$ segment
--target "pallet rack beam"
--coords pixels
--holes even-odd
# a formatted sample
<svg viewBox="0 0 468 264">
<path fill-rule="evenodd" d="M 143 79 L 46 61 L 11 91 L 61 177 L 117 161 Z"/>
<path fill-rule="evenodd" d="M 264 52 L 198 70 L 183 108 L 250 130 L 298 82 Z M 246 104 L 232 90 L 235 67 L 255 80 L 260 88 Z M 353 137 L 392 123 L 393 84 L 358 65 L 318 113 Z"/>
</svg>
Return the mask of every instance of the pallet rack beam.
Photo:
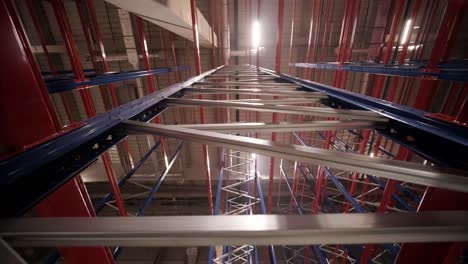
<svg viewBox="0 0 468 264">
<path fill-rule="evenodd" d="M 465 241 L 468 233 L 468 213 L 464 211 L 434 211 L 415 214 L 401 213 L 333 214 L 299 215 L 250 215 L 190 216 L 139 217 L 63 218 L 17 218 L 0 220 L 0 235 L 13 247 L 85 246 L 206 246 L 217 244 L 246 245 L 244 244 L 263 245 L 351 244 L 363 243 L 425 242 L 438 241 Z"/>
<path fill-rule="evenodd" d="M 123 128 L 130 134 L 151 134 L 188 140 L 190 141 L 236 149 L 250 150 L 255 153 L 270 156 L 276 156 L 299 161 L 346 170 L 378 175 L 382 177 L 442 188 L 461 191 L 468 192 L 468 179 L 463 171 L 458 171 L 454 174 L 420 164 L 393 160 L 378 159 L 370 157 L 366 155 L 359 155 L 351 153 L 342 153 L 331 150 L 293 145 L 282 144 L 262 139 L 252 138 L 223 134 L 207 131 L 203 131 L 178 127 L 150 124 L 137 121 L 125 121 Z"/>
<path fill-rule="evenodd" d="M 422 65 L 414 64 L 393 64 L 371 63 L 348 62 L 344 64 L 334 63 L 294 63 L 288 64 L 291 66 L 310 69 L 337 70 L 352 72 L 368 73 L 391 76 L 423 78 L 437 80 L 443 80 L 464 82 L 468 82 L 468 69 L 467 65 L 462 65 L 466 68 L 452 68 L 444 67 L 444 63 L 438 71 L 431 70 L 430 71 Z"/>
<path fill-rule="evenodd" d="M 156 68 L 148 70 L 140 70 L 124 72 L 108 72 L 101 74 L 90 74 L 86 75 L 86 80 L 80 81 L 75 80 L 74 76 L 67 77 L 63 77 L 49 78 L 45 80 L 49 93 L 57 93 L 70 90 L 79 89 L 86 86 L 95 86 L 117 82 L 132 79 L 167 73 L 179 71 L 187 69 L 187 66 L 181 66 L 177 67 L 170 67 Z"/>
<path fill-rule="evenodd" d="M 276 123 L 233 123 L 211 124 L 168 125 L 170 127 L 178 127 L 201 130 L 225 133 L 259 132 L 285 132 L 308 131 L 340 130 L 347 129 L 373 129 L 385 127 L 385 122 L 369 121 L 339 120 L 341 121 L 329 120 L 331 121 L 315 121 L 299 123 L 286 122 Z"/>
</svg>

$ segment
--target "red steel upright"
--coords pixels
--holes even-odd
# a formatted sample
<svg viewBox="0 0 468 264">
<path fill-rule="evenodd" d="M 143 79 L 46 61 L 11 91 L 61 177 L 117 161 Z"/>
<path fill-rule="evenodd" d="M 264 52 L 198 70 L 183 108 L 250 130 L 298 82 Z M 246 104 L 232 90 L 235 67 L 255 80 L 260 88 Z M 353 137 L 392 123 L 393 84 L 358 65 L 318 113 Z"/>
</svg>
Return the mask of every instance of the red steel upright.
<svg viewBox="0 0 468 264">
<path fill-rule="evenodd" d="M 190 0 L 191 10 L 192 29 L 193 35 L 195 66 L 196 71 L 196 75 L 200 75 L 201 73 L 200 53 L 199 44 L 198 29 L 197 18 L 196 14 L 197 10 L 195 0 Z M 207 186 L 208 201 L 209 209 L 209 213 L 213 215 L 213 204 L 211 183 L 211 179 L 209 163 L 209 156 L 207 144 L 203 144 L 203 153 L 205 170 Z M 200 106 L 200 121 L 203 125 L 205 122 L 205 117 L 204 108 Z M 199 99 L 203 99 L 203 95 L 199 95 Z"/>
<path fill-rule="evenodd" d="M 55 16 L 65 43 L 65 46 L 70 59 L 71 66 L 76 78 L 81 81 L 85 81 L 86 79 L 82 66 L 78 51 L 73 38 L 70 26 L 66 17 L 65 9 L 62 0 L 51 0 Z M 119 213 L 122 217 L 127 215 L 120 193 L 115 174 L 113 170 L 109 154 L 106 152 L 101 157 L 115 198 L 116 204 L 119 210 Z M 80 91 L 86 111 L 87 116 L 88 118 L 96 116 L 96 112 L 90 91 L 85 85 Z"/>
<path fill-rule="evenodd" d="M 2 129 L 0 133 L 2 144 L 6 147 L 1 154 L 11 153 L 50 138 L 59 133 L 61 128 L 49 97 L 38 66 L 35 61 L 27 38 L 13 4 L 10 0 L 1 0 L 0 5 L 0 29 L 4 38 L 0 52 L 3 58 L 9 62 L 8 67 L 3 67 L 0 75 L 3 85 L 14 85 L 16 89 L 0 89 L 0 122 L 9 129 Z M 94 213 L 93 209 L 88 207 L 86 194 L 80 188 L 76 178 L 68 182 L 40 203 L 36 208 L 40 216 L 75 216 L 92 217 Z M 60 252 L 67 263 L 104 263 L 109 264 L 113 263 L 109 250 L 105 248 L 92 248 L 83 247 L 79 248 L 60 248 Z"/>
<path fill-rule="evenodd" d="M 291 68 L 292 68 L 289 64 L 291 64 L 292 55 L 293 45 L 294 27 L 294 20 L 296 12 L 296 4 L 297 6 L 296 0 L 293 0 L 292 18 L 291 23 L 291 31 L 289 47 L 288 61 L 288 74 L 291 75 Z"/>
</svg>

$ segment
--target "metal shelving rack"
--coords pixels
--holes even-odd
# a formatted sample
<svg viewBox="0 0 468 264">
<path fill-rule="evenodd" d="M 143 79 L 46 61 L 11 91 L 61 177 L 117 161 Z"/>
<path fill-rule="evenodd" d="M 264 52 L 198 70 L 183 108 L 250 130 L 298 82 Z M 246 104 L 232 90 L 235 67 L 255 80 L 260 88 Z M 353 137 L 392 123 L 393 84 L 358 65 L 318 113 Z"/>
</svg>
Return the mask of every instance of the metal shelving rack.
<svg viewBox="0 0 468 264">
<path fill-rule="evenodd" d="M 147 47 L 142 47 L 146 71 L 100 76 L 101 84 L 110 84 L 120 78 L 148 77 L 149 94 L 122 106 L 114 99 L 107 113 L 96 116 L 85 73 L 80 62 L 62 2 L 58 0 L 51 1 L 71 60 L 76 81 L 66 81 L 79 88 L 89 119 L 64 131 L 53 111 L 47 89 L 35 60 L 13 3 L 5 0 L 1 4 L 2 33 L 7 37 L 1 52 L 3 58 L 14 63 L 1 76 L 5 83 L 16 84 L 17 89 L 1 92 L 2 103 L 8 111 L 2 112 L 7 127 L 0 136 L 18 149 L 0 162 L 2 217 L 18 217 L 35 207 L 44 218 L 17 218 L 0 220 L 1 248 L 11 263 L 23 263 L 12 247 L 37 246 L 75 247 L 68 251 L 58 249 L 64 258 L 90 263 L 112 263 L 124 246 L 211 246 L 209 263 L 257 263 L 264 255 L 272 264 L 283 258 L 285 263 L 300 261 L 319 263 L 342 261 L 353 263 L 378 263 L 389 260 L 399 263 L 409 263 L 424 252 L 448 263 L 461 255 L 468 232 L 466 206 L 468 183 L 466 176 L 468 149 L 465 103 L 461 104 L 457 114 L 448 122 L 427 112 L 438 80 L 424 79 L 420 83 L 430 88 L 417 92 L 420 99 L 412 108 L 382 100 L 383 77 L 378 75 L 372 97 L 336 88 L 344 86 L 347 74 L 345 65 L 352 47 L 352 22 L 358 15 L 360 1 L 347 1 L 342 35 L 333 87 L 320 83 L 320 71 L 306 70 L 304 79 L 281 73 L 281 43 L 279 41 L 275 71 L 259 67 L 259 50 L 257 50 L 257 65 L 240 65 L 220 66 L 201 73 L 194 0 L 191 0 L 196 76 L 156 91 L 152 74 L 183 70 L 184 66 L 151 71 Z M 179 155 L 184 141 L 202 143 L 207 181 L 207 194 L 211 214 L 220 216 L 140 217 L 95 217 L 106 203 L 114 199 L 121 216 L 128 216 L 118 190 L 159 146 L 164 156 L 172 155 L 137 216 L 141 216 Z M 122 141 L 125 150 L 125 137 L 136 134 L 154 135 L 154 145 L 120 182 L 116 181 L 106 151 Z M 79 173 L 100 157 L 104 159 L 112 190 L 100 205 L 93 208 Z M 162 125 L 157 117 L 168 108 L 200 107 L 200 124 Z M 227 123 L 205 124 L 204 108 L 234 109 L 241 111 L 253 122 L 234 123 L 225 111 Z M 224 148 L 214 205 L 213 204 L 207 144 Z M 466 5 L 463 1 L 452 0 L 444 12 L 443 26 L 453 29 Z M 310 37 L 305 64 L 288 65 L 319 67 L 317 53 L 318 43 Z M 271 156 L 269 175 L 259 175 L 255 164 L 257 155 Z M 425 68 L 435 70 L 443 55 L 443 48 L 433 50 Z M 449 47 L 453 37 L 441 28 L 436 38 L 436 47 Z M 179 138 L 179 148 L 173 153 L 165 149 L 165 138 Z M 301 122 L 279 122 L 279 114 L 298 116 Z M 26 125 L 37 130 L 23 129 L 21 123 L 33 110 L 36 117 Z M 272 123 L 259 122 L 259 113 L 273 113 Z M 280 0 L 278 25 L 281 37 L 284 1 Z M 393 44 L 398 21 L 392 20 L 389 46 Z M 396 0 L 394 17 L 400 19 L 403 1 Z M 281 133 L 289 134 L 290 144 L 276 142 Z M 138 22 L 140 42 L 145 42 L 142 21 Z M 203 99 L 205 94 L 221 94 L 216 101 Z M 96 41 L 101 42 L 97 22 L 93 19 Z M 363 72 L 369 65 L 353 65 L 354 70 Z M 392 71 L 393 79 L 408 75 L 398 71 Z M 391 48 L 381 62 L 388 66 Z M 314 9 L 312 20 L 320 19 L 318 9 Z M 279 171 L 275 171 L 275 159 L 279 164 Z M 109 85 L 113 100 L 114 87 Z M 372 64 L 373 69 L 385 66 Z M 261 190 L 268 183 L 268 192 Z M 113 256 L 108 247 L 115 247 Z M 284 202 L 282 191 L 288 193 Z M 269 139 L 260 138 L 266 132 Z M 48 210 L 47 204 L 57 210 Z M 88 9 L 93 1 L 87 1 Z M 277 186 L 276 207 L 274 201 Z"/>
</svg>

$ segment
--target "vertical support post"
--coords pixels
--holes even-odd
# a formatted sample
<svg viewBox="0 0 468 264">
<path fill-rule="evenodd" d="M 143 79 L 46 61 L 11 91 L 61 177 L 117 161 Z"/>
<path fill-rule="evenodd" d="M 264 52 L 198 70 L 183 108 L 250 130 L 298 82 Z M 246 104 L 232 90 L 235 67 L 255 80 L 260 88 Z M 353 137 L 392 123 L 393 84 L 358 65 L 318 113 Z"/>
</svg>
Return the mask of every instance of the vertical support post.
<svg viewBox="0 0 468 264">
<path fill-rule="evenodd" d="M 290 66 L 292 57 L 293 42 L 294 30 L 294 20 L 296 12 L 296 4 L 297 6 L 296 0 L 293 0 L 292 18 L 291 23 L 291 30 L 289 50 L 288 63 L 288 74 L 291 75 L 291 69 L 292 67 Z"/>
<path fill-rule="evenodd" d="M 329 27 L 329 21 L 331 16 L 332 0 L 328 0 L 327 3 L 325 14 L 325 22 L 323 35 L 322 39 L 322 43 L 320 52 L 319 61 L 322 62 L 325 60 L 325 55 L 324 51 L 326 39 L 327 31 Z M 317 79 L 316 77 L 317 82 L 320 82 L 321 78 L 321 70 L 317 70 Z M 330 28 L 330 35 L 332 34 L 332 30 Z"/>
<path fill-rule="evenodd" d="M 384 55 L 383 60 L 383 64 L 388 64 L 392 53 L 393 52 L 393 48 L 396 32 L 404 6 L 404 0 L 397 0 L 395 9 L 393 15 L 389 36 L 387 41 Z M 380 98 L 382 93 L 384 78 L 385 80 L 385 76 L 381 75 L 376 75 L 375 88 L 372 95 L 374 97 Z"/>
<path fill-rule="evenodd" d="M 172 33 L 170 33 L 170 39 L 172 54 L 173 61 L 173 65 L 175 69 L 174 73 L 175 77 L 175 82 L 178 83 L 179 83 L 180 79 L 179 78 L 178 67 L 176 53 L 174 41 L 175 35 Z"/>
<path fill-rule="evenodd" d="M 44 54 L 46 57 L 49 68 L 53 75 L 57 75 L 57 70 L 56 66 L 51 57 L 48 51 L 46 40 L 44 36 L 44 34 L 40 24 L 39 25 L 39 20 L 34 5 L 33 0 L 29 0 L 26 2 L 29 15 L 30 15 L 37 34 L 39 38 Z M 71 113 L 71 111 L 67 103 L 64 93 L 60 93 L 60 97 L 66 113 L 69 123 L 73 123 L 73 117 Z"/>
<path fill-rule="evenodd" d="M 10 62 L 8 67 L 4 67 L 0 74 L 3 84 L 15 85 L 15 89 L 0 89 L 0 120 L 8 129 L 4 129 L 0 132 L 5 150 L 5 155 L 22 150 L 23 146 L 33 145 L 37 142 L 54 136 L 60 131 L 61 127 L 56 125 L 57 119 L 40 72 L 39 68 L 34 59 L 30 46 L 14 5 L 11 0 L 1 0 L 0 5 L 0 31 L 5 38 L 0 49 L 0 56 Z M 73 179 L 65 184 L 35 208 L 41 216 L 53 216 L 58 213 L 64 214 L 68 216 L 83 216 L 88 217 L 92 216 L 77 181 Z M 109 264 L 113 263 L 108 251 L 104 248 L 60 248 L 67 263 L 104 263 Z M 63 206 L 64 211 L 56 209 Z M 35 118 L 30 118 L 32 113 Z M 26 118 L 29 122 L 23 122 Z M 7 146 L 4 142 L 9 142 Z"/>
<path fill-rule="evenodd" d="M 437 66 L 442 58 L 443 59 L 445 54 L 450 53 L 449 48 L 451 48 L 451 42 L 453 42 L 457 32 L 455 33 L 457 21 L 461 19 L 464 14 L 464 12 L 466 5 L 465 1 L 461 0 L 450 0 L 447 4 L 437 35 L 435 42 L 426 67 L 428 71 L 437 71 Z M 435 80 L 429 80 L 425 79 L 420 82 L 419 90 L 417 96 L 414 106 L 415 108 L 423 110 L 429 110 L 433 98 L 436 92 L 439 81 Z"/>
<path fill-rule="evenodd" d="M 284 7 L 284 0 L 279 0 L 278 5 L 278 13 L 277 34 L 276 54 L 276 58 L 275 71 L 280 74 L 281 68 L 281 59 L 282 43 L 283 27 Z M 293 19 L 294 21 L 294 16 Z"/>
<path fill-rule="evenodd" d="M 111 70 L 108 63 L 106 54 L 103 42 L 101 33 L 96 15 L 96 12 L 94 6 L 94 2 L 91 0 L 87 0 L 87 5 L 88 11 L 91 17 L 92 24 L 93 26 L 100 51 L 100 55 L 102 59 L 103 63 L 103 69 L 105 73 Z M 134 167 L 133 157 L 131 155 L 128 144 L 128 141 L 125 139 L 123 142 L 123 146 L 126 154 L 130 163 L 131 167 Z M 111 93 L 111 97 L 115 107 L 119 105 L 116 94 L 115 88 L 111 82 L 109 88 Z"/>
<path fill-rule="evenodd" d="M 278 11 L 278 34 L 277 38 L 276 57 L 276 61 L 275 70 L 278 74 L 280 72 L 281 62 L 281 58 L 282 36 L 283 21 L 284 7 L 284 0 L 279 0 Z M 275 158 L 271 156 L 270 161 L 269 189 L 268 204 L 267 212 L 271 214 L 273 202 L 273 190 L 274 170 Z M 278 120 L 278 112 L 273 112 L 272 122 L 277 124 Z M 272 141 L 276 141 L 276 132 L 272 132 Z M 274 98 L 277 99 L 276 95 Z"/>
<path fill-rule="evenodd" d="M 192 28 L 194 43 L 194 50 L 195 64 L 196 74 L 199 75 L 201 74 L 201 69 L 200 56 L 199 45 L 198 28 L 196 12 L 197 11 L 196 7 L 195 0 L 190 0 L 191 10 Z M 203 144 L 203 153 L 205 169 L 206 178 L 209 210 L 209 214 L 213 214 L 213 206 L 212 195 L 211 180 L 208 148 L 206 144 Z M 200 106 L 200 120 L 203 125 L 205 120 L 204 108 Z M 203 99 L 203 95 L 199 95 L 199 99 Z"/>
<path fill-rule="evenodd" d="M 209 3 L 209 22 L 211 23 L 210 28 L 211 37 L 211 41 L 212 55 L 211 53 L 212 68 L 215 68 L 216 66 L 216 52 L 214 42 L 214 25 L 215 25 L 214 21 L 214 17 L 213 13 L 215 9 L 216 1 L 217 0 L 210 0 Z"/>
<path fill-rule="evenodd" d="M 256 62 L 257 70 L 259 69 L 260 61 L 259 52 L 260 54 L 260 48 L 258 45 L 256 55 Z M 261 0 L 258 0 L 257 3 L 257 22 L 259 22 L 260 16 L 260 10 L 261 4 Z"/>
<path fill-rule="evenodd" d="M 144 29 L 144 20 L 140 17 L 136 16 L 135 20 L 137 27 L 137 34 L 139 39 L 140 47 L 141 53 L 142 51 L 143 60 L 146 70 L 151 70 L 151 64 L 148 49 L 147 42 Z M 147 78 L 148 88 L 148 92 L 151 93 L 155 92 L 154 76 L 148 74 Z M 168 166 L 168 161 L 164 137 L 160 137 L 162 151 L 166 167 Z M 160 122 L 160 117 L 158 116 L 154 119 L 154 123 L 159 124 Z"/>
<path fill-rule="evenodd" d="M 141 52 L 142 52 L 143 60 L 146 70 L 150 70 L 151 69 L 151 65 L 149 57 L 147 42 L 144 30 L 144 22 L 142 18 L 137 16 L 136 17 L 135 19 L 137 27 L 137 31 L 139 39 Z M 148 88 L 148 92 L 152 94 L 155 90 L 154 79 L 153 75 L 149 75 L 147 76 Z"/>
<path fill-rule="evenodd" d="M 86 79 L 80 60 L 78 51 L 75 45 L 70 26 L 66 17 L 65 9 L 61 0 L 52 0 L 53 9 L 62 35 L 65 43 L 70 60 L 72 68 L 76 78 L 81 81 L 87 80 Z M 120 191 L 116 181 L 115 173 L 112 168 L 110 157 L 108 153 L 103 153 L 102 158 L 110 184 L 115 196 L 117 206 L 121 215 L 126 217 L 126 211 L 120 195 Z M 96 115 L 96 111 L 93 102 L 91 94 L 87 87 L 83 87 L 85 88 L 80 90 L 86 110 L 87 116 L 92 117 Z"/>
<path fill-rule="evenodd" d="M 312 36 L 313 31 L 312 31 L 314 23 L 314 17 L 313 15 L 315 11 L 315 4 L 313 1 L 311 4 L 312 8 L 311 13 L 311 18 L 309 27 L 308 40 L 306 56 L 306 63 L 309 63 L 310 61 L 311 52 Z M 305 78 L 306 79 L 309 74 L 310 69 L 308 68 L 306 68 L 304 72 L 303 78 Z"/>
</svg>

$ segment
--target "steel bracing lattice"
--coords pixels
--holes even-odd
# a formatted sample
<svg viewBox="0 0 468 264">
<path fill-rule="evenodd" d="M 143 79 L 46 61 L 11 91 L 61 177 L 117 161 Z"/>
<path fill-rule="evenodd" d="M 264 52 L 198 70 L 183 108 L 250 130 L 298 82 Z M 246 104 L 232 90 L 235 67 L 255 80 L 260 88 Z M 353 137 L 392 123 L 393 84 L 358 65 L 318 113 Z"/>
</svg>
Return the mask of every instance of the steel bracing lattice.
<svg viewBox="0 0 468 264">
<path fill-rule="evenodd" d="M 255 181 L 255 158 L 249 153 L 229 150 L 227 154 L 223 154 L 224 165 L 221 169 L 225 178 L 224 182 L 227 183 L 222 186 L 220 195 L 224 197 L 225 203 L 221 214 L 228 215 L 240 215 L 244 214 L 249 215 L 254 214 L 255 206 L 259 206 L 259 200 L 251 190 Z M 239 247 L 226 245 L 222 247 L 222 251 L 213 259 L 213 263 L 248 263 L 252 262 L 254 246 L 248 245 L 244 245 Z"/>
<path fill-rule="evenodd" d="M 255 154 L 241 151 L 228 150 L 226 154 L 223 148 L 222 155 L 223 165 L 219 173 L 222 181 L 218 182 L 220 190 L 217 194 L 217 201 L 215 207 L 215 214 L 232 215 L 251 215 L 255 213 L 255 208 L 260 206 L 260 201 L 255 190 L 256 182 L 256 158 Z M 212 263 L 251 263 L 256 256 L 256 247 L 251 245 L 235 246 L 230 246 L 226 245 L 221 247 L 220 251 L 215 258 L 211 259 Z M 221 205 L 221 197 L 223 197 L 225 202 Z M 213 252 L 214 248 L 210 248 L 210 254 L 214 254 Z"/>
</svg>

